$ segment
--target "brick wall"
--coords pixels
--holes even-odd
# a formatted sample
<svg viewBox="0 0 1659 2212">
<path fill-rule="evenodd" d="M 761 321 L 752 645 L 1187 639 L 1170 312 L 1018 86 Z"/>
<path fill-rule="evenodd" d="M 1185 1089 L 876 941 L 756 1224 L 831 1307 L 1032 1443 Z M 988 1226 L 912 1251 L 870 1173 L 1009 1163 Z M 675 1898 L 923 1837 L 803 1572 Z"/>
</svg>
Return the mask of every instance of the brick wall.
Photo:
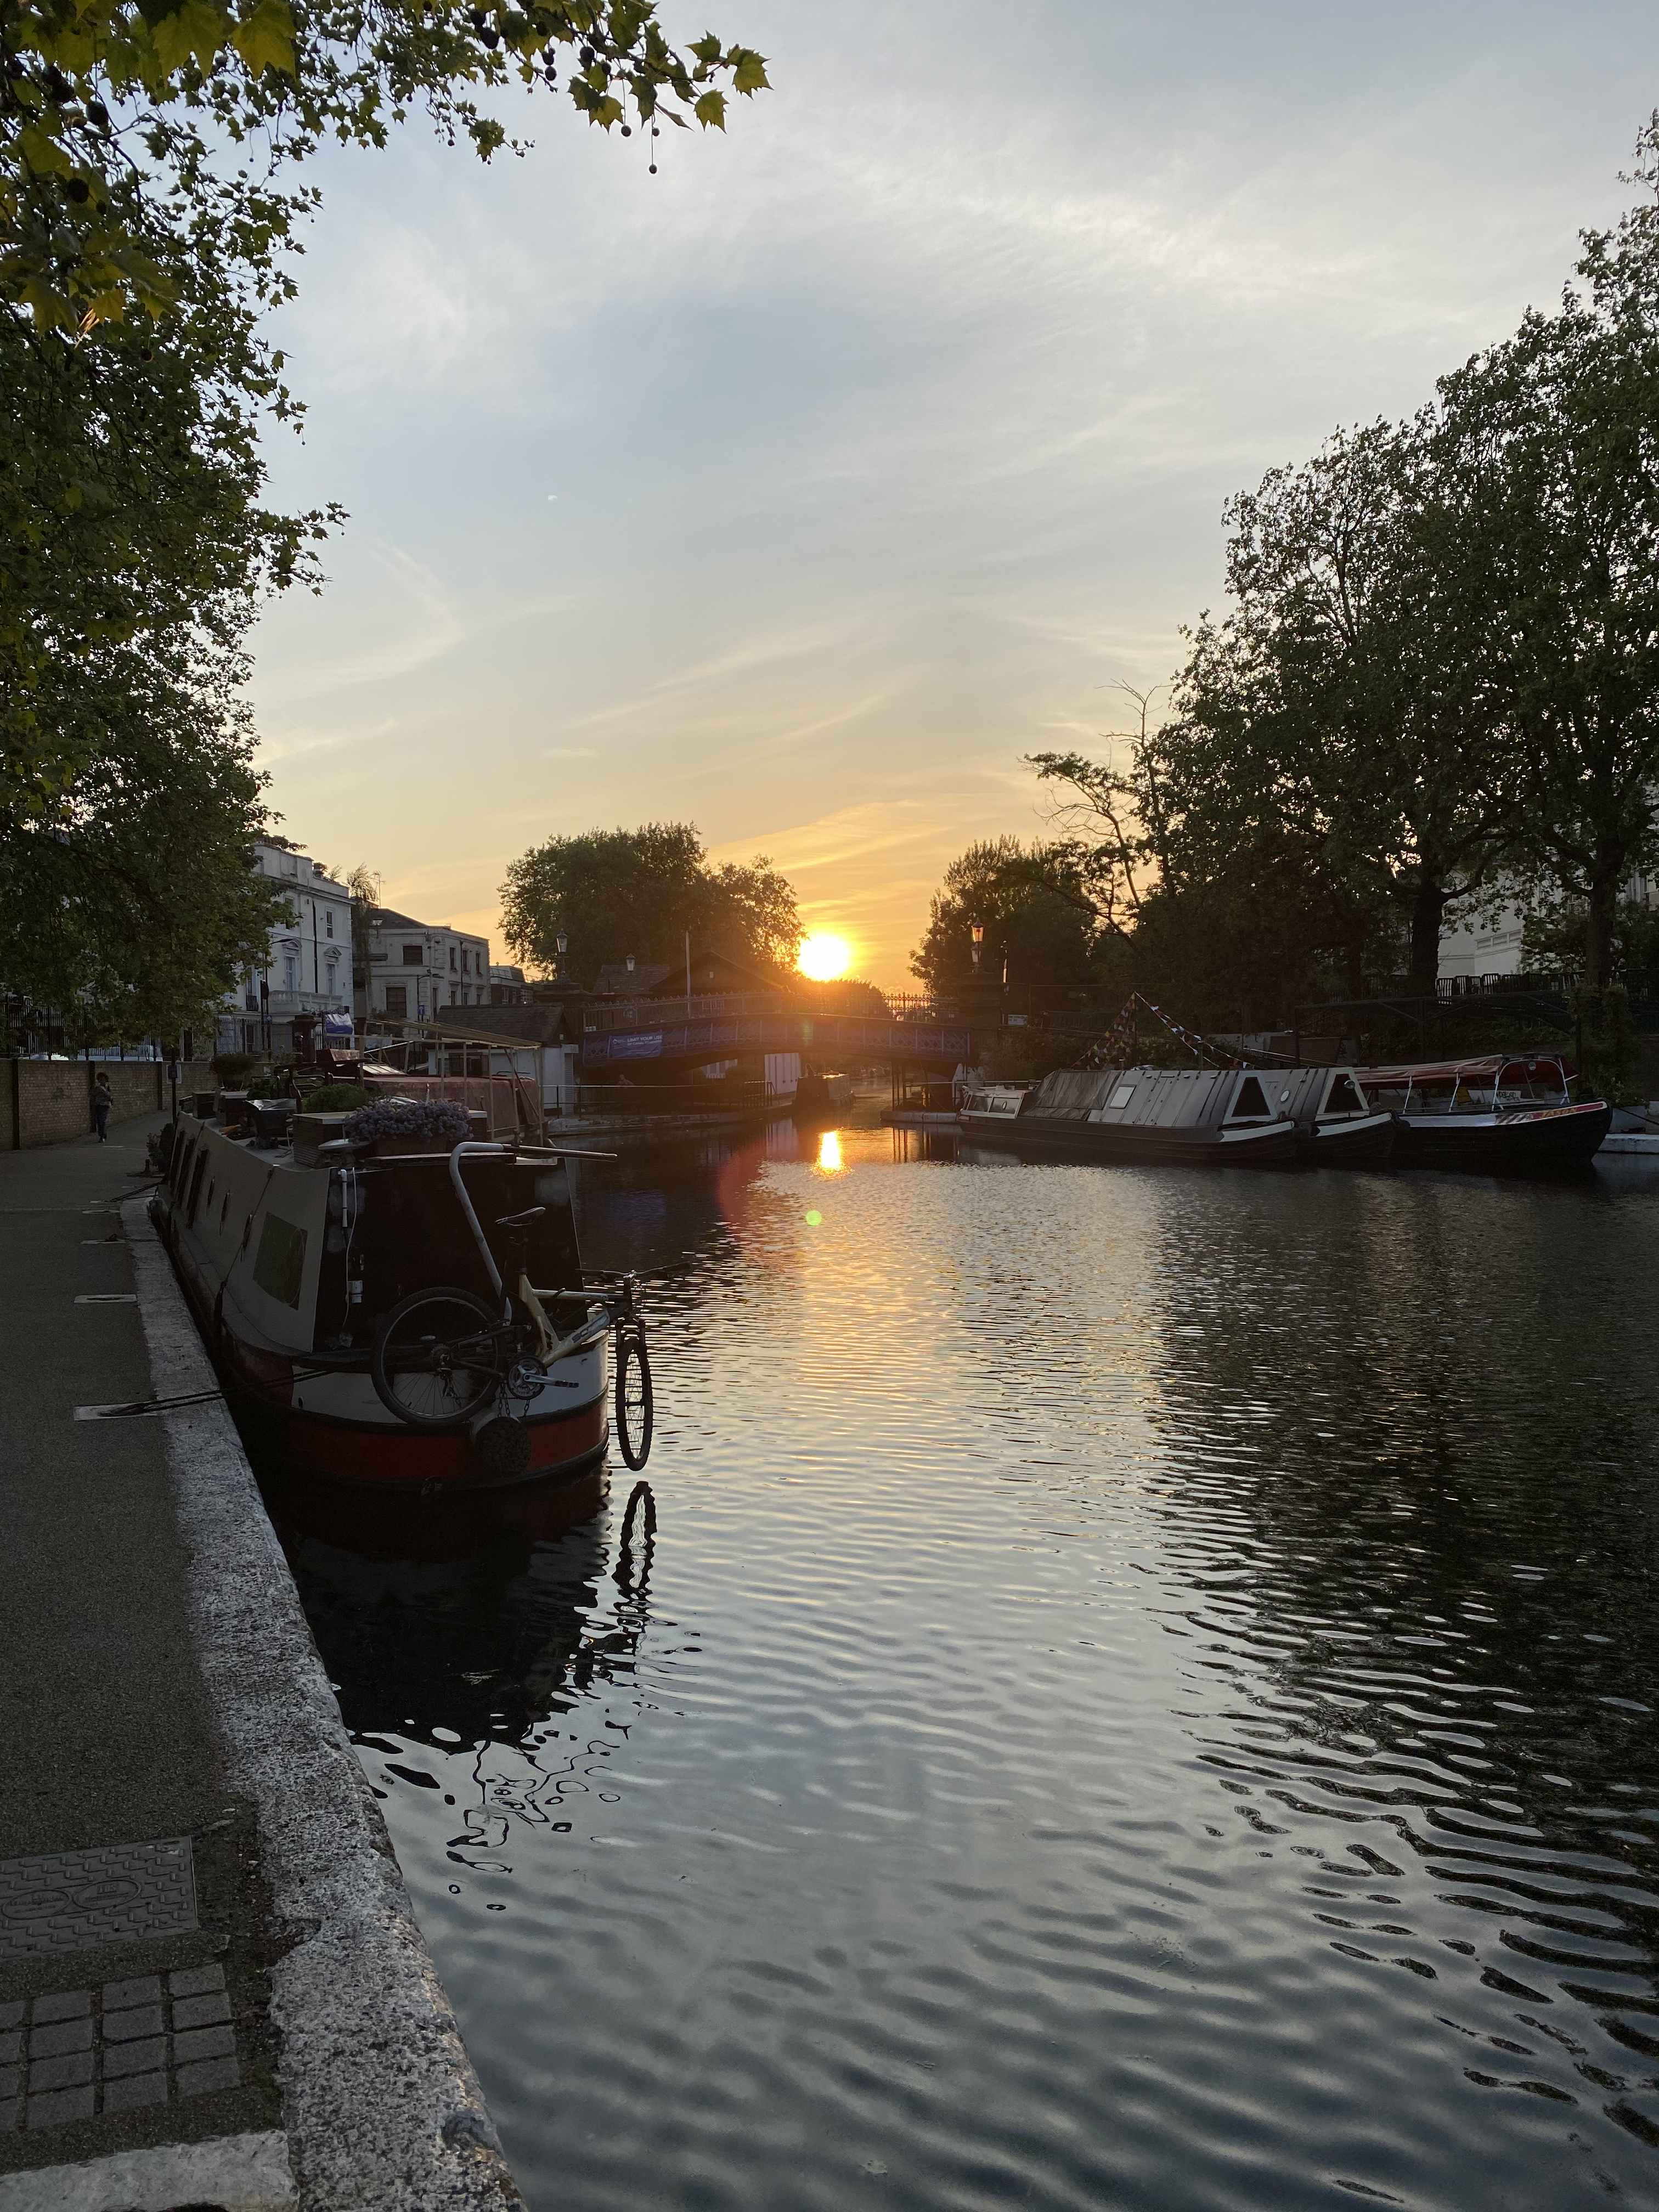
<svg viewBox="0 0 1659 2212">
<path fill-rule="evenodd" d="M 71 1140 L 91 1133 L 94 1126 L 91 1105 L 92 1084 L 97 1072 L 107 1074 L 113 1095 L 111 1124 L 154 1115 L 170 1103 L 163 1062 L 0 1060 L 0 1149 L 20 1149 Z M 180 1091 L 212 1088 L 214 1080 L 210 1062 L 199 1060 L 184 1064 Z"/>
</svg>

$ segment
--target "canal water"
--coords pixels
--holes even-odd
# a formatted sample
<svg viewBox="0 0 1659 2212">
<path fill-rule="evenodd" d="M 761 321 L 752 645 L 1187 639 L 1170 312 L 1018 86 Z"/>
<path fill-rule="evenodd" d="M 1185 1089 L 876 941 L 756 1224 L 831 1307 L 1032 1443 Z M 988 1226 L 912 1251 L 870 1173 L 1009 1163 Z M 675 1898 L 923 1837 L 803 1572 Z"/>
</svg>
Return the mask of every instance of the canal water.
<svg viewBox="0 0 1659 2212">
<path fill-rule="evenodd" d="M 534 2207 L 745 2212 L 1404 2206 L 1454 2212 L 1659 2203 L 1659 1361 L 1654 1357 L 1659 1182 L 1613 1168 L 1558 1186 L 1443 1175 L 1285 1174 L 1027 1164 L 883 1131 L 785 1131 L 727 1158 L 591 1171 L 580 1200 L 590 1262 L 646 1272 L 659 1413 L 649 1492 L 623 1525 L 630 1484 L 479 1523 L 388 1531 L 325 1504 L 275 1501 L 314 1629 L 513 2162 Z"/>
</svg>

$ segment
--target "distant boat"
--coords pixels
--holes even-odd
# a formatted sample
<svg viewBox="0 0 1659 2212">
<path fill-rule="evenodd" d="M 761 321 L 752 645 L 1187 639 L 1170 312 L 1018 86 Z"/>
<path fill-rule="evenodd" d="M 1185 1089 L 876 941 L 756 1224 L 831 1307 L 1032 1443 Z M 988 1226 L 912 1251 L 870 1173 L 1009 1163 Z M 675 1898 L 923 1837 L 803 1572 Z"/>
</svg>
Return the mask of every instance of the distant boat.
<svg viewBox="0 0 1659 2212">
<path fill-rule="evenodd" d="M 963 1136 L 1033 1155 L 1087 1160 L 1164 1161 L 1211 1164 L 1286 1164 L 1298 1156 L 1297 1119 L 1268 1091 L 1284 1087 L 1278 1076 L 1252 1070 L 1176 1069 L 1139 1066 L 1105 1070 L 1066 1069 L 1053 1072 L 1034 1087 L 988 1084 L 969 1092 L 957 1118 Z"/>
<path fill-rule="evenodd" d="M 1603 1100 L 1574 1101 L 1566 1061 L 1557 1053 L 1501 1054 L 1356 1070 L 1370 1097 L 1391 1109 L 1400 1121 L 1399 1157 L 1402 1163 L 1460 1166 L 1494 1172 L 1539 1172 L 1584 1164 L 1595 1156 L 1609 1131 L 1613 1109 Z"/>
</svg>

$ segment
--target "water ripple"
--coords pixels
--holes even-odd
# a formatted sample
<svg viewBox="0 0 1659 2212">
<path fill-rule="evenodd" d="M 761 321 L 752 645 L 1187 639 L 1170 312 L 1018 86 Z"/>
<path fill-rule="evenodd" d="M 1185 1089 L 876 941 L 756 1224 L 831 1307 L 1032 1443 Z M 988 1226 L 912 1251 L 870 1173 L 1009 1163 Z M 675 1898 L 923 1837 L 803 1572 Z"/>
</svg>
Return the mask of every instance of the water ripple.
<svg viewBox="0 0 1659 2212">
<path fill-rule="evenodd" d="M 619 1515 L 495 1529 L 398 1559 L 278 1499 L 311 1618 L 505 2137 L 534 2203 L 795 2212 L 863 2206 L 1220 2212 L 1376 2203 L 1461 2212 L 1659 2201 L 1659 1644 L 1656 1380 L 1646 1320 L 1659 1202 L 1634 1181 L 1529 1190 L 1450 1176 L 1236 1176 L 915 1158 L 886 1133 L 842 1132 L 839 1174 L 773 1146 L 583 1189 L 592 1259 L 648 1272 L 659 1392 L 655 1537 L 618 1555 Z"/>
</svg>

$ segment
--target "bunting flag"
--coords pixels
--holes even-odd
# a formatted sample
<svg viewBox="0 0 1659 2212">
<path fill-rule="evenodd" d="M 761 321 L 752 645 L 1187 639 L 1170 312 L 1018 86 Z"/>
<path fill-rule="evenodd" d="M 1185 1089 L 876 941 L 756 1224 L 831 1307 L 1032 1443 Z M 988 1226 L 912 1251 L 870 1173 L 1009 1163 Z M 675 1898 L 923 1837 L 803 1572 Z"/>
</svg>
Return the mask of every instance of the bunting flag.
<svg viewBox="0 0 1659 2212">
<path fill-rule="evenodd" d="M 1198 1056 L 1201 1063 L 1219 1058 L 1199 1034 L 1187 1028 L 1138 992 L 1131 993 L 1107 1037 L 1091 1048 L 1083 1064 L 1097 1067 L 1126 1066 L 1133 1064 L 1136 1052 L 1139 1011 L 1146 1010 L 1185 1047 Z M 1233 1068 L 1242 1064 L 1232 1057 L 1221 1057 L 1220 1065 Z"/>
</svg>

